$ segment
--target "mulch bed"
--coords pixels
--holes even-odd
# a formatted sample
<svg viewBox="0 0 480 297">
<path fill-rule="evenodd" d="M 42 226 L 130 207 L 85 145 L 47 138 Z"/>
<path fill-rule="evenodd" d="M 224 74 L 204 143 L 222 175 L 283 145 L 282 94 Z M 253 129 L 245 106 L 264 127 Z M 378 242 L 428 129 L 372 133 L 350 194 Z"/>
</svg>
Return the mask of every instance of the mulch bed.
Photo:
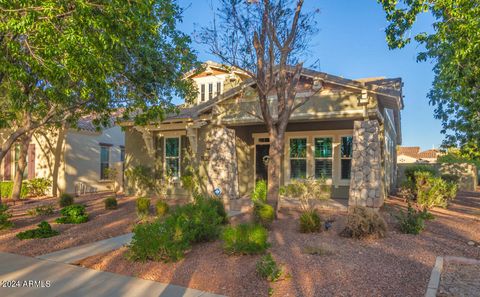
<svg viewBox="0 0 480 297">
<path fill-rule="evenodd" d="M 345 227 L 345 212 L 322 212 L 323 217 L 336 219 L 331 230 L 317 234 L 301 234 L 298 230 L 298 212 L 283 212 L 273 225 L 270 234 L 271 247 L 270 251 L 277 262 L 284 266 L 286 278 L 270 285 L 256 275 L 255 264 L 261 256 L 228 256 L 223 253 L 220 241 L 195 245 L 184 259 L 176 263 L 145 262 L 147 263 L 132 262 L 126 259 L 126 248 L 94 256 L 83 260 L 79 264 L 86 267 L 168 283 L 174 284 L 230 296 L 268 296 L 269 285 L 273 288 L 273 296 L 423 296 L 437 255 L 459 256 L 480 259 L 480 247 L 467 245 L 468 241 L 480 242 L 480 193 L 461 193 L 448 209 L 436 209 L 432 211 L 436 218 L 426 223 L 426 230 L 418 236 L 403 234 L 398 231 L 394 217 L 398 209 L 406 209 L 406 204 L 400 199 L 393 197 L 387 201 L 382 213 L 390 227 L 386 238 L 378 240 L 357 240 L 340 237 L 338 233 Z M 318 255 L 310 255 L 307 250 L 320 251 Z M 250 219 L 248 215 L 234 221 Z"/>
<path fill-rule="evenodd" d="M 9 229 L 0 231 L 0 251 L 7 252 L 29 256 L 36 256 L 67 248 L 97 241 L 131 232 L 133 226 L 137 219 L 135 208 L 135 197 L 118 197 L 118 208 L 115 210 L 105 210 L 103 201 L 106 196 L 111 196 L 111 194 L 105 193 L 98 193 L 96 194 L 86 195 L 75 198 L 75 203 L 84 204 L 89 215 L 89 221 L 82 224 L 58 224 L 53 221 L 61 215 L 59 213 L 60 209 L 57 198 L 48 198 L 23 201 L 10 206 L 9 212 L 14 216 L 9 220 L 14 223 L 14 227 Z M 53 229 L 60 231 L 60 235 L 49 238 L 26 240 L 20 240 L 15 237 L 16 233 L 35 228 L 43 219 L 51 224 Z M 29 216 L 26 211 L 40 205 L 53 205 L 55 208 L 55 214 L 44 216 Z"/>
</svg>

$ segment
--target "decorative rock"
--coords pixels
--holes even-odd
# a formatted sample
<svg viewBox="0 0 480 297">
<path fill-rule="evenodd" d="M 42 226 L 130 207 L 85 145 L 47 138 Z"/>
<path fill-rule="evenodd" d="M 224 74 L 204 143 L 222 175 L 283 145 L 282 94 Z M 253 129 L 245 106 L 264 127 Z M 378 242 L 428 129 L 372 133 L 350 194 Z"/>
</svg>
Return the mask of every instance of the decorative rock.
<svg viewBox="0 0 480 297">
<path fill-rule="evenodd" d="M 474 246 L 475 244 L 475 242 L 473 241 L 468 241 L 467 245 L 468 244 L 470 246 Z"/>
</svg>

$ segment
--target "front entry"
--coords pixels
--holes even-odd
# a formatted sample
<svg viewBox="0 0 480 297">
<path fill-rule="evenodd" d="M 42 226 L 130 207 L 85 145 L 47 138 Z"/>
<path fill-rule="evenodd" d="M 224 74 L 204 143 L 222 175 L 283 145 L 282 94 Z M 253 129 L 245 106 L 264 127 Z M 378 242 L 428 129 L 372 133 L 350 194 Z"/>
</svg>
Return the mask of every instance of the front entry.
<svg viewBox="0 0 480 297">
<path fill-rule="evenodd" d="M 256 145 L 256 157 L 255 155 L 256 161 L 256 168 L 255 175 L 256 173 L 255 179 L 256 181 L 263 180 L 267 181 L 268 174 L 267 167 L 268 169 L 269 151 L 270 145 L 268 144 L 263 144 L 259 145 Z"/>
</svg>

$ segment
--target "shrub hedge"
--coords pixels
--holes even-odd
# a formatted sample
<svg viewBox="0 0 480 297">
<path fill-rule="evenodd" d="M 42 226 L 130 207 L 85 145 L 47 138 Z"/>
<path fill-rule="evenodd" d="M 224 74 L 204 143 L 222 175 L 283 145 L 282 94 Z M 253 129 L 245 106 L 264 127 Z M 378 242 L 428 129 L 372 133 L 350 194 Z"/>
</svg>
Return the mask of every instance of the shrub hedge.
<svg viewBox="0 0 480 297">
<path fill-rule="evenodd" d="M 0 197 L 10 199 L 12 195 L 13 187 L 13 181 L 1 181 L 0 184 Z M 23 181 L 22 190 L 21 188 L 20 198 L 23 199 L 27 197 L 28 195 L 28 189 L 26 185 L 28 183 L 24 182 Z"/>
<path fill-rule="evenodd" d="M 261 202 L 265 203 L 267 198 L 267 184 L 265 180 L 260 180 L 256 182 L 254 189 L 251 195 L 251 198 L 253 202 Z"/>
<path fill-rule="evenodd" d="M 0 230 L 9 228 L 13 226 L 13 223 L 9 221 L 9 219 L 11 216 L 10 212 L 9 214 L 8 211 L 8 205 L 4 204 L 0 204 Z"/>
<path fill-rule="evenodd" d="M 150 204 L 150 199 L 146 197 L 138 197 L 136 201 L 136 210 L 138 215 L 141 216 L 145 216 L 149 214 Z"/>
<path fill-rule="evenodd" d="M 275 211 L 273 207 L 268 204 L 262 202 L 258 202 L 254 204 L 254 210 L 253 208 L 255 222 L 256 222 L 266 227 L 269 227 L 273 222 L 275 218 Z"/>
<path fill-rule="evenodd" d="M 169 209 L 169 205 L 163 200 L 159 200 L 156 204 L 155 206 L 157 215 L 159 217 L 163 217 L 168 213 Z"/>
<path fill-rule="evenodd" d="M 302 213 L 300 217 L 300 232 L 305 233 L 319 232 L 322 231 L 322 221 L 320 217 L 317 212 L 313 210 L 309 210 Z"/>
<path fill-rule="evenodd" d="M 78 204 L 74 204 L 63 208 L 60 212 L 62 216 L 62 217 L 57 218 L 56 221 L 57 223 L 66 224 L 79 224 L 84 223 L 88 221 L 88 214 L 86 213 L 85 206 L 83 205 Z"/>
<path fill-rule="evenodd" d="M 41 238 L 47 238 L 58 235 L 60 233 L 57 231 L 52 229 L 51 225 L 47 222 L 46 221 L 42 221 L 38 226 L 37 224 L 38 228 L 25 231 L 17 234 L 16 237 L 22 240 L 26 239 Z"/>
<path fill-rule="evenodd" d="M 240 225 L 226 227 L 222 235 L 222 239 L 224 243 L 224 249 L 227 253 L 232 254 L 257 254 L 264 253 L 269 246 L 268 239 L 268 233 L 266 229 L 262 226 L 257 224 L 238 224 Z"/>
</svg>

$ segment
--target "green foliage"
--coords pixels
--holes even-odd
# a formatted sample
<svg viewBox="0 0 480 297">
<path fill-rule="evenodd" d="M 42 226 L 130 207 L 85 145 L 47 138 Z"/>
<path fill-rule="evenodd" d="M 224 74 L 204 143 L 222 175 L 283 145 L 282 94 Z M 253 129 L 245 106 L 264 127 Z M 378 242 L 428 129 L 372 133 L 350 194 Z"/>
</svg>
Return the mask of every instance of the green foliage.
<svg viewBox="0 0 480 297">
<path fill-rule="evenodd" d="M 267 255 L 262 256 L 262 258 L 257 262 L 256 266 L 256 270 L 260 277 L 264 278 L 265 279 L 270 282 L 274 282 L 278 280 L 281 276 L 282 274 L 282 270 L 277 264 L 270 253 L 265 254 Z"/>
<path fill-rule="evenodd" d="M 452 147 L 448 149 L 445 154 L 441 155 L 437 158 L 437 162 L 442 163 L 454 164 L 459 163 L 466 163 L 475 165 L 479 170 L 480 166 L 480 150 L 477 145 L 468 144 L 458 148 Z"/>
<path fill-rule="evenodd" d="M 347 217 L 346 227 L 341 233 L 342 236 L 355 238 L 360 239 L 368 237 L 381 238 L 385 237 L 387 229 L 387 226 L 383 218 L 376 211 L 363 207 L 357 206 L 350 210 Z"/>
<path fill-rule="evenodd" d="M 459 176 L 458 176 L 454 174 L 444 174 L 440 177 L 445 181 L 449 183 L 459 184 L 458 183 L 460 179 Z"/>
<path fill-rule="evenodd" d="M 211 207 L 212 205 L 208 199 L 201 200 L 178 207 L 168 216 L 163 220 L 157 220 L 151 223 L 147 223 L 136 225 L 133 231 L 134 235 L 130 245 L 129 254 L 130 258 L 134 260 L 144 261 L 148 260 L 163 261 L 176 261 L 184 257 L 185 252 L 195 243 L 214 240 L 220 235 L 220 228 L 223 218 L 219 216 L 216 209 Z"/>
<path fill-rule="evenodd" d="M 238 224 L 240 225 L 226 227 L 222 235 L 222 239 L 224 243 L 224 249 L 227 253 L 232 254 L 257 254 L 264 253 L 269 246 L 268 239 L 268 233 L 266 229 L 261 225 L 249 224 Z"/>
<path fill-rule="evenodd" d="M 169 206 L 165 201 L 161 200 L 160 200 L 156 203 L 155 208 L 156 206 L 156 212 L 158 217 L 163 217 L 167 214 L 169 210 Z"/>
<path fill-rule="evenodd" d="M 300 219 L 300 232 L 305 233 L 319 232 L 322 231 L 322 221 L 320 217 L 317 212 L 313 210 L 308 210 L 310 211 L 305 211 L 301 214 Z"/>
<path fill-rule="evenodd" d="M 62 216 L 56 219 L 56 222 L 62 224 L 79 224 L 84 223 L 88 221 L 88 214 L 86 213 L 85 206 L 83 205 L 77 204 L 73 204 L 62 209 L 60 212 Z"/>
<path fill-rule="evenodd" d="M 261 202 L 265 203 L 267 199 L 267 184 L 265 180 L 260 180 L 256 182 L 254 189 L 251 195 L 251 198 L 254 203 L 257 202 Z"/>
<path fill-rule="evenodd" d="M 225 207 L 222 201 L 218 198 L 205 198 L 199 197 L 201 198 L 197 198 L 197 202 L 199 199 L 203 199 L 204 200 L 203 203 L 206 203 L 211 207 L 216 210 L 217 214 L 222 218 L 222 222 L 220 223 L 224 224 L 228 223 L 228 215 L 225 209 Z"/>
<path fill-rule="evenodd" d="M 39 216 L 52 215 L 54 212 L 54 206 L 52 205 L 41 205 L 27 211 L 27 215 L 28 214 L 32 216 Z"/>
<path fill-rule="evenodd" d="M 8 205 L 4 204 L 0 204 L 0 230 L 6 229 L 12 227 L 13 225 L 13 223 L 8 220 L 11 218 L 11 214 L 9 213 L 8 212 Z"/>
<path fill-rule="evenodd" d="M 140 190 L 147 194 L 152 193 L 156 194 L 162 199 L 167 199 L 167 191 L 170 186 L 171 188 L 172 181 L 172 177 L 164 172 L 159 166 L 150 167 L 146 166 L 140 165 L 131 168 L 126 171 L 125 174 L 128 179 L 129 183 L 132 183 L 132 185 L 136 185 Z"/>
<path fill-rule="evenodd" d="M 431 214 L 424 212 L 418 211 L 413 208 L 409 205 L 406 213 L 400 212 L 396 217 L 400 225 L 401 232 L 408 234 L 413 234 L 418 235 L 425 227 L 424 223 L 425 219 L 429 218 Z"/>
<path fill-rule="evenodd" d="M 184 149 L 182 162 L 183 168 L 184 168 L 180 178 L 183 188 L 189 192 L 194 198 L 200 196 L 202 180 L 198 168 L 200 167 L 195 158 L 190 148 L 185 150 Z"/>
<path fill-rule="evenodd" d="M 35 178 L 24 182 L 27 191 L 29 196 L 37 197 L 46 196 L 47 194 L 48 189 L 52 186 L 52 182 L 50 179 L 44 178 Z"/>
<path fill-rule="evenodd" d="M 0 181 L 0 197 L 10 199 L 12 195 L 13 187 L 13 182 L 11 181 Z M 27 197 L 28 195 L 28 190 L 24 181 L 21 189 L 20 198 L 22 199 Z"/>
<path fill-rule="evenodd" d="M 45 221 L 42 221 L 38 226 L 37 224 L 38 228 L 25 231 L 17 234 L 16 237 L 22 240 L 26 239 L 41 238 L 47 238 L 55 236 L 59 234 L 59 232 L 53 229 L 49 223 Z"/>
<path fill-rule="evenodd" d="M 413 36 L 415 41 L 422 45 L 425 50 L 417 55 L 417 61 L 425 61 L 430 60 L 434 62 L 433 70 L 435 74 L 432 88 L 428 95 L 431 104 L 435 106 L 435 117 L 442 120 L 442 133 L 448 134 L 444 144 L 458 144 L 462 147 L 472 147 L 477 155 L 480 142 L 480 123 L 477 119 L 480 108 L 480 94 L 477 89 L 480 84 L 479 66 L 480 62 L 480 36 L 477 31 L 480 26 L 480 8 L 477 1 L 440 0 L 436 1 L 412 0 L 379 0 L 385 10 L 389 24 L 386 31 L 388 45 L 392 48 L 402 48 L 411 41 L 410 33 L 418 15 L 427 12 L 431 13 L 435 19 L 433 30 L 429 33 L 421 32 Z"/>
<path fill-rule="evenodd" d="M 407 180 L 415 184 L 416 182 L 416 176 L 414 176 L 418 173 L 425 173 L 434 176 L 438 175 L 438 171 L 432 166 L 428 165 L 410 165 L 405 169 L 404 174 Z"/>
<path fill-rule="evenodd" d="M 136 199 L 136 211 L 139 216 L 146 216 L 149 214 L 150 210 L 150 199 L 146 197 L 140 197 Z"/>
<path fill-rule="evenodd" d="M 71 195 L 67 193 L 62 193 L 59 198 L 59 203 L 60 207 L 66 207 L 72 205 L 74 202 L 74 197 Z"/>
<path fill-rule="evenodd" d="M 273 222 L 275 218 L 275 212 L 274 208 L 270 205 L 265 203 L 259 202 L 258 202 L 254 204 L 254 208 L 253 210 L 255 222 L 256 222 L 266 227 L 269 227 Z"/>
<path fill-rule="evenodd" d="M 105 207 L 106 210 L 110 210 L 117 209 L 118 205 L 118 203 L 116 197 L 111 196 L 104 199 L 104 203 Z"/>
<path fill-rule="evenodd" d="M 448 183 L 441 178 L 437 177 L 433 177 L 429 174 L 420 172 L 415 174 L 417 195 L 417 204 L 422 208 L 442 207 L 446 207 L 449 199 L 455 198 L 457 189 L 457 185 Z"/>
<path fill-rule="evenodd" d="M 289 184 L 281 188 L 281 194 L 286 197 L 300 199 L 301 204 L 303 211 L 308 211 L 313 209 L 313 201 L 318 200 L 329 199 L 331 196 L 331 186 L 327 184 L 325 179 L 323 178 L 316 179 L 316 178 L 311 177 L 303 180 L 294 180 Z"/>
</svg>

